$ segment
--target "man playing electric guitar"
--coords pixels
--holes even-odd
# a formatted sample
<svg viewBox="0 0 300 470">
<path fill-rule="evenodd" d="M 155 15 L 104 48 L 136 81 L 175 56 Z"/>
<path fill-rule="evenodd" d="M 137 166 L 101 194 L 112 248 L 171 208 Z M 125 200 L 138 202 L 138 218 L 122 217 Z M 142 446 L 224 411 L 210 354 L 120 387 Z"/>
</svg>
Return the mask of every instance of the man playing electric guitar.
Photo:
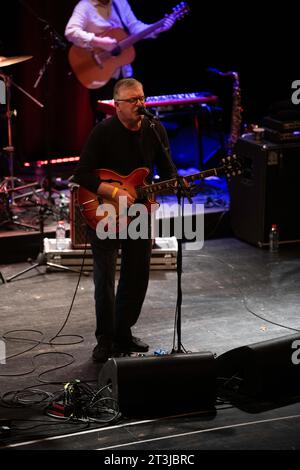
<svg viewBox="0 0 300 470">
<path fill-rule="evenodd" d="M 144 93 L 142 84 L 134 79 L 130 78 L 117 81 L 114 91 L 116 115 L 97 124 L 90 134 L 74 176 L 74 180 L 85 191 L 92 192 L 92 199 L 102 198 L 114 204 L 122 197 L 127 197 L 127 206 L 131 207 L 136 198 L 126 190 L 122 181 L 114 181 L 104 178 L 101 182 L 96 170 L 101 169 L 111 170 L 119 175 L 128 175 L 140 167 L 149 168 L 148 184 L 152 179 L 152 172 L 155 165 L 162 180 L 176 178 L 177 172 L 172 160 L 166 154 L 169 144 L 166 130 L 160 122 L 155 123 L 156 132 L 152 129 L 150 120 L 139 112 L 139 108 L 144 104 Z M 89 228 L 88 232 L 93 254 L 96 314 L 96 334 L 97 344 L 93 352 L 93 359 L 98 362 L 104 362 L 113 354 L 148 351 L 148 345 L 132 335 L 131 328 L 138 320 L 147 290 L 149 276 L 151 252 L 151 236 L 147 239 L 98 239 L 95 229 Z M 119 247 L 122 251 L 120 278 L 115 296 L 115 281 L 116 263 Z M 156 138 L 158 132 L 160 139 Z"/>
</svg>

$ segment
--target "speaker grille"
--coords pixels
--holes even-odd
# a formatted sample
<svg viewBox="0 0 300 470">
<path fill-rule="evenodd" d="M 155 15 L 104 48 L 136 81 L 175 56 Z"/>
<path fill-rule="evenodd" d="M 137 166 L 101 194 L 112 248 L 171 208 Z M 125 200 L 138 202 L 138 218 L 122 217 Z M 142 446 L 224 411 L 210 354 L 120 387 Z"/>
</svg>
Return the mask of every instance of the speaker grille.
<svg viewBox="0 0 300 470">
<path fill-rule="evenodd" d="M 87 227 L 86 223 L 81 213 L 78 202 L 77 194 L 78 190 L 76 186 L 71 189 L 70 202 L 70 235 L 72 248 L 77 249 L 84 249 L 85 247 L 90 248 L 90 244 L 87 241 L 87 231 L 86 227 Z"/>
</svg>

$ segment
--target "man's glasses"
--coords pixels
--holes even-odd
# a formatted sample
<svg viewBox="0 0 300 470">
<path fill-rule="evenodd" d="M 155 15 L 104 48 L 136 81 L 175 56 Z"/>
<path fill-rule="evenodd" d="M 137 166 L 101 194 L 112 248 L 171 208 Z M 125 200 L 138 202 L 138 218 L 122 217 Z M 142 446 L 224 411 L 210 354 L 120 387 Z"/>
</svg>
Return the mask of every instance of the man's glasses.
<svg viewBox="0 0 300 470">
<path fill-rule="evenodd" d="M 144 102 L 145 102 L 145 96 L 136 96 L 138 97 L 134 97 L 125 99 L 118 99 L 114 101 L 121 102 L 126 102 L 132 104 L 136 104 L 139 102 L 137 101 Z"/>
</svg>

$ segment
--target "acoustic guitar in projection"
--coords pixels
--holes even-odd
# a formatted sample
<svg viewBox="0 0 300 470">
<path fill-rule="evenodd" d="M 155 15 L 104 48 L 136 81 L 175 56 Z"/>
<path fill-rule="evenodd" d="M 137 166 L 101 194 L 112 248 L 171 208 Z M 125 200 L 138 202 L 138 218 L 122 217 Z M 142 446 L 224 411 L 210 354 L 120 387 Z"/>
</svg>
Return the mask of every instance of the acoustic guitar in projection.
<svg viewBox="0 0 300 470">
<path fill-rule="evenodd" d="M 121 28 L 112 28 L 105 31 L 97 36 L 107 36 L 117 40 L 117 46 L 111 51 L 106 51 L 100 48 L 96 48 L 92 50 L 83 48 L 73 45 L 70 48 L 68 57 L 70 65 L 75 75 L 81 84 L 89 89 L 95 89 L 103 87 L 110 79 L 113 75 L 116 69 L 125 65 L 132 63 L 135 58 L 135 49 L 132 45 L 158 30 L 164 23 L 166 17 L 176 20 L 180 19 L 189 12 L 189 7 L 184 1 L 173 8 L 173 12 L 162 19 L 148 27 L 140 33 L 129 35 Z"/>
<path fill-rule="evenodd" d="M 113 171 L 106 169 L 101 169 L 95 170 L 95 174 L 103 181 L 108 182 L 117 188 L 120 188 L 126 191 L 135 198 L 136 202 L 144 204 L 149 214 L 160 206 L 155 199 L 155 194 L 175 193 L 177 180 L 176 178 L 153 184 L 146 184 L 146 178 L 149 173 L 149 168 L 142 167 L 135 170 L 126 176 L 121 175 Z M 107 221 L 110 216 L 104 205 L 107 204 L 113 205 L 116 217 L 114 234 L 121 230 L 118 223 L 119 217 L 124 225 L 124 217 L 120 217 L 120 210 L 118 200 L 114 199 L 105 199 L 89 191 L 80 185 L 75 192 L 75 205 L 77 205 L 87 224 L 92 228 L 96 230 L 98 223 L 104 219 Z M 222 166 L 183 177 L 188 183 L 198 181 L 211 176 L 216 176 L 220 174 L 224 174 L 228 177 L 235 176 L 241 173 L 241 165 L 238 158 L 234 155 L 222 159 Z M 128 225 L 133 217 L 126 217 L 126 224 Z M 96 211 L 100 205 L 102 210 Z"/>
</svg>

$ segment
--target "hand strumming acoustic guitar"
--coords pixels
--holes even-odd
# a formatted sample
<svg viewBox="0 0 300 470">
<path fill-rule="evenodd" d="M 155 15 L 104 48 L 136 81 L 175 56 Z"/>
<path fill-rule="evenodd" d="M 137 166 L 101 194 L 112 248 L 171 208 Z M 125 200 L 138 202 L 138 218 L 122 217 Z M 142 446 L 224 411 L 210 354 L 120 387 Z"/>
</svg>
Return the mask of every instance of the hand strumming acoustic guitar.
<svg viewBox="0 0 300 470">
<path fill-rule="evenodd" d="M 135 57 L 135 51 L 133 45 L 145 37 L 159 29 L 164 24 L 165 17 L 139 33 L 130 36 L 121 28 L 114 28 L 107 30 L 100 35 L 107 36 L 117 40 L 117 45 L 113 50 L 109 52 L 99 48 L 95 49 L 91 51 L 74 45 L 70 47 L 69 56 L 69 63 L 75 75 L 82 85 L 89 89 L 95 89 L 103 87 L 109 81 L 116 69 L 125 65 L 132 63 Z M 173 12 L 167 16 L 175 20 L 179 19 L 189 12 L 189 8 L 184 1 L 173 8 Z"/>
<path fill-rule="evenodd" d="M 124 176 L 107 169 L 103 169 L 95 170 L 96 175 L 103 181 L 109 182 L 116 187 L 126 191 L 135 198 L 137 202 L 142 202 L 150 213 L 154 209 L 160 206 L 155 200 L 155 194 L 159 194 L 175 192 L 177 179 L 173 179 L 153 184 L 146 184 L 146 178 L 149 173 L 149 168 L 138 168 L 128 175 Z M 78 205 L 82 215 L 87 223 L 91 228 L 96 229 L 98 222 L 108 217 L 104 210 L 102 215 L 98 215 L 97 212 L 98 207 L 103 204 L 113 204 L 118 219 L 119 213 L 118 201 L 109 199 L 104 199 L 100 201 L 97 195 L 80 186 L 76 191 L 75 196 L 75 204 Z M 241 173 L 241 166 L 239 161 L 235 155 L 221 159 L 223 165 L 217 168 L 206 170 L 202 172 L 183 177 L 188 182 L 193 182 L 201 180 L 210 176 L 215 176 L 220 174 L 224 174 L 228 177 L 237 175 Z M 129 216 L 126 224 L 130 223 L 131 218 Z M 120 231 L 116 222 L 116 232 Z"/>
</svg>

